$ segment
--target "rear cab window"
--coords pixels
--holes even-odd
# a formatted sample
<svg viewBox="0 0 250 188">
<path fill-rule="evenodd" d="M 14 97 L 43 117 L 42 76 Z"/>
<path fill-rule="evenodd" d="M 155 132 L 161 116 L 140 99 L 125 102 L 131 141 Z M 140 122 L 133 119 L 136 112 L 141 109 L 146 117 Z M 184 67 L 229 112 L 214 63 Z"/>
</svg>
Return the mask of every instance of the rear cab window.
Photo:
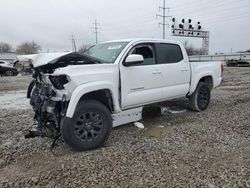
<svg viewBox="0 0 250 188">
<path fill-rule="evenodd" d="M 157 43 L 156 45 L 157 61 L 159 64 L 163 64 L 176 63 L 180 62 L 184 59 L 183 56 L 181 48 L 178 44 L 164 43 Z"/>
</svg>

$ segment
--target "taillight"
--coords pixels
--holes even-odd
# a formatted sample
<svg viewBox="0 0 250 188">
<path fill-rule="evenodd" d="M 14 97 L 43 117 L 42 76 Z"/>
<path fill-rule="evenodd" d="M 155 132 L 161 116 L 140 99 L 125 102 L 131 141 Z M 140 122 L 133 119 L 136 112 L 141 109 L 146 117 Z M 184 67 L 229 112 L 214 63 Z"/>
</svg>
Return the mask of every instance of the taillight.
<svg viewBox="0 0 250 188">
<path fill-rule="evenodd" d="M 223 77 L 224 70 L 224 66 L 222 62 L 221 64 L 221 77 Z"/>
</svg>

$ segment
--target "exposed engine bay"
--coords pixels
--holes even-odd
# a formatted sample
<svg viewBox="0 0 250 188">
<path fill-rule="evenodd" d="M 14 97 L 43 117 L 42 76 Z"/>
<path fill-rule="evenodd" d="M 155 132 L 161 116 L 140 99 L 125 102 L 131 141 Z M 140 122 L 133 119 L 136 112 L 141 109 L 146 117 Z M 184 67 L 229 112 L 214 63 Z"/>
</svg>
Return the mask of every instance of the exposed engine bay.
<svg viewBox="0 0 250 188">
<path fill-rule="evenodd" d="M 62 120 L 66 113 L 67 108 L 69 101 L 64 94 L 58 94 L 64 89 L 64 85 L 70 82 L 70 77 L 64 74 L 60 75 L 53 75 L 54 71 L 59 68 L 76 65 L 80 65 L 102 63 L 98 60 L 81 54 L 75 53 L 71 53 L 61 57 L 55 62 L 47 64 L 37 67 L 32 66 L 33 76 L 32 74 L 33 79 L 28 88 L 27 94 L 27 98 L 30 98 L 30 103 L 35 113 L 34 118 L 34 122 L 37 128 L 30 130 L 23 131 L 26 138 L 33 138 L 38 136 L 47 137 L 55 139 L 60 136 L 60 125 Z"/>
</svg>

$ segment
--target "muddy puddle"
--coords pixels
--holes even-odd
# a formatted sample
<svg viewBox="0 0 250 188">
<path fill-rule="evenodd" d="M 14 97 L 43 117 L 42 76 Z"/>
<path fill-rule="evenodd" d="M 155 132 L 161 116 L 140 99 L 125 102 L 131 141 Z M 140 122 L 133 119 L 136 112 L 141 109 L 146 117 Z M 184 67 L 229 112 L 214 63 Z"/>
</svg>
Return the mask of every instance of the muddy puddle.
<svg viewBox="0 0 250 188">
<path fill-rule="evenodd" d="M 163 126 L 158 126 L 156 127 L 152 127 L 146 128 L 143 134 L 145 137 L 150 138 L 160 138 L 166 134 L 167 132 L 167 128 Z"/>
</svg>

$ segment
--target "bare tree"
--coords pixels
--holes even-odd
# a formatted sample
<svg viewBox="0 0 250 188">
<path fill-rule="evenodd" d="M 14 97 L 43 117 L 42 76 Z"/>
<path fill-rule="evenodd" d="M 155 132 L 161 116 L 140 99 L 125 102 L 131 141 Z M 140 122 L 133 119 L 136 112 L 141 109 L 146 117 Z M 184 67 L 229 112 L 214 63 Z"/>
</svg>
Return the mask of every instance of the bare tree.
<svg viewBox="0 0 250 188">
<path fill-rule="evenodd" d="M 196 48 L 195 48 L 191 45 L 188 44 L 188 41 L 185 41 L 184 44 L 185 50 L 186 48 L 187 53 L 189 56 L 194 55 L 202 55 L 202 49 Z"/>
<path fill-rule="evenodd" d="M 84 52 L 93 45 L 87 44 L 88 45 L 83 44 L 78 50 L 79 53 L 83 53 Z"/>
<path fill-rule="evenodd" d="M 13 49 L 11 45 L 7 43 L 3 42 L 0 42 L 0 53 L 5 53 L 12 52 Z"/>
<path fill-rule="evenodd" d="M 17 54 L 23 55 L 26 54 L 36 54 L 41 50 L 41 46 L 36 43 L 37 42 L 31 41 L 33 42 L 26 42 L 28 41 L 21 43 L 23 44 L 18 45 L 16 50 Z"/>
</svg>

